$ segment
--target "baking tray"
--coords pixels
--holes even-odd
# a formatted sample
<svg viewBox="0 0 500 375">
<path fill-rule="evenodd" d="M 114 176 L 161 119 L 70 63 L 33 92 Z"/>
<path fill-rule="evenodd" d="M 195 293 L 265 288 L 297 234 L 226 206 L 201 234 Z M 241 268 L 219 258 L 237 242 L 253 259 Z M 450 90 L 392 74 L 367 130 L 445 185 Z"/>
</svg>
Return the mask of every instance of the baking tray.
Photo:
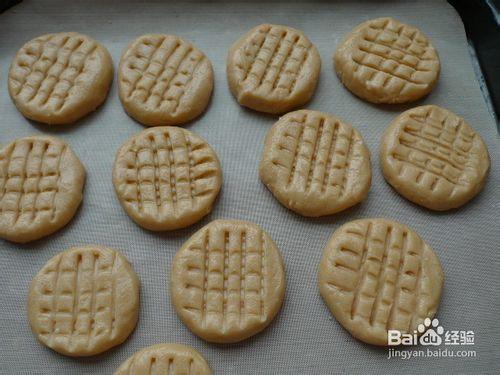
<svg viewBox="0 0 500 375">
<path fill-rule="evenodd" d="M 110 374 L 128 357 L 140 348 L 159 342 L 176 342 L 193 346 L 206 357 L 216 374 L 274 374 L 389 373 L 498 373 L 500 369 L 500 326 L 498 322 L 500 273 L 499 234 L 499 154 L 498 139 L 492 117 L 487 110 L 471 65 L 463 26 L 455 10 L 444 1 L 309 1 L 263 2 L 213 1 L 209 2 L 119 1 L 25 1 L 0 15 L 0 144 L 30 134 L 53 134 L 69 142 L 87 168 L 88 174 L 82 207 L 67 227 L 47 238 L 24 245 L 0 242 L 0 373 L 89 374 Z M 174 232 L 154 233 L 141 229 L 125 214 L 115 196 L 111 180 L 111 171 L 116 151 L 124 141 L 144 128 L 126 115 L 120 105 L 115 81 L 105 104 L 93 114 L 72 126 L 52 127 L 28 121 L 17 112 L 7 93 L 7 75 L 11 59 L 24 42 L 41 34 L 69 30 L 88 34 L 103 43 L 109 50 L 116 66 L 123 50 L 130 40 L 144 33 L 173 33 L 192 41 L 208 55 L 215 69 L 215 90 L 207 113 L 186 127 L 208 140 L 220 157 L 224 174 L 223 189 L 212 214 L 194 226 Z M 235 102 L 229 92 L 225 75 L 225 60 L 228 48 L 243 33 L 262 22 L 286 24 L 303 30 L 320 51 L 323 64 L 316 94 L 306 108 L 330 112 L 352 124 L 361 132 L 372 154 L 373 177 L 372 188 L 365 202 L 340 214 L 318 219 L 303 218 L 281 206 L 258 179 L 258 165 L 266 132 L 277 118 L 244 109 Z M 366 345 L 352 338 L 333 318 L 319 296 L 316 284 L 317 267 L 324 247 L 332 232 L 345 222 L 362 217 L 388 217 L 407 224 L 418 232 L 434 249 L 440 258 L 445 272 L 445 287 L 437 317 L 446 330 L 472 330 L 475 334 L 475 358 L 437 358 L 387 359 L 387 349 Z M 269 232 L 282 251 L 287 271 L 287 290 L 284 306 L 273 323 L 259 335 L 236 345 L 216 345 L 207 343 L 192 334 L 177 317 L 171 304 L 168 283 L 172 258 L 183 242 L 200 227 L 217 218 L 236 218 L 256 222 Z M 64 357 L 39 344 L 31 332 L 26 317 L 26 296 L 31 279 L 49 258 L 68 247 L 94 243 L 120 249 L 132 263 L 142 282 L 140 319 L 135 331 L 123 345 L 96 357 L 81 359 Z M 411 204 L 393 191 L 383 179 L 378 165 L 378 147 L 383 130 L 397 114 L 415 105 L 432 103 L 443 106 L 464 117 L 486 141 L 492 158 L 492 170 L 484 190 L 465 207 L 445 213 L 436 213 Z M 374 105 L 361 101 L 344 89 L 332 70 L 331 55 L 341 38 L 358 23 L 380 16 L 391 16 L 420 28 L 432 40 L 442 59 L 442 72 L 436 89 L 424 100 L 410 105 Z"/>
<path fill-rule="evenodd" d="M 497 131 L 500 131 L 500 0 L 448 0 L 454 7 L 462 18 L 473 56 L 473 63 L 477 64 L 476 72 L 484 95 L 486 96 L 487 104 L 491 103 L 491 111 L 494 113 L 497 125 Z"/>
</svg>

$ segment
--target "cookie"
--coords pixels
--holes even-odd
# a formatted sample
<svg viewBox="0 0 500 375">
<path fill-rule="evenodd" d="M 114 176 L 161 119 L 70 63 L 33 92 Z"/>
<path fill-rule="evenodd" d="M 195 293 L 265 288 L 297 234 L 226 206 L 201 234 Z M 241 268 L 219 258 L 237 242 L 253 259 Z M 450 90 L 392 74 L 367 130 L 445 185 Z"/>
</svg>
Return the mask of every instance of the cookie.
<svg viewBox="0 0 500 375">
<path fill-rule="evenodd" d="M 86 172 L 83 166 L 68 144 L 58 138 L 45 136 L 32 136 L 14 140 L 0 149 L 0 237 L 14 242 L 25 243 L 49 235 L 63 227 L 71 220 L 82 200 Z"/>
<path fill-rule="evenodd" d="M 123 363 L 113 375 L 153 375 L 157 374 L 178 375 L 190 374 L 203 375 L 211 375 L 212 372 L 207 362 L 199 352 L 189 346 L 178 344 L 164 343 L 147 347 L 137 352 Z"/>
<path fill-rule="evenodd" d="M 115 161 L 113 173 L 113 183 L 120 202 L 127 213 L 137 224 L 146 229 L 157 231 L 180 229 L 197 222 L 210 212 L 221 187 L 222 179 L 221 167 L 217 155 L 205 140 L 190 131 L 176 127 L 156 127 L 145 130 L 129 139 L 119 150 Z"/>
<path fill-rule="evenodd" d="M 346 36 L 337 49 L 333 57 L 335 70 L 342 82 L 352 93 L 365 100 L 375 103 L 403 103 L 415 101 L 428 94 L 433 88 L 438 80 L 440 69 L 440 63 L 438 55 L 435 49 L 428 39 L 416 28 L 402 23 L 392 18 L 379 18 L 362 23 Z"/>
<path fill-rule="evenodd" d="M 433 105 L 428 105 L 414 108 L 404 112 L 395 119 L 385 132 L 380 146 L 380 160 L 385 178 L 396 191 L 410 201 L 433 210 L 447 210 L 461 206 L 478 194 L 485 184 L 490 167 L 490 160 L 487 148 L 483 140 L 462 118 L 447 110 Z"/>
<path fill-rule="evenodd" d="M 314 217 L 333 214 L 359 203 L 367 196 L 371 181 L 370 153 L 357 130 L 330 114 L 311 110 L 299 110 L 283 116 L 275 123 L 266 136 L 263 155 L 260 165 L 260 178 L 281 204 L 302 215 Z"/>
<path fill-rule="evenodd" d="M 29 292 L 28 305 L 28 317 L 33 332 L 44 345 L 62 354 L 70 356 L 87 356 L 99 354 L 121 343 L 131 334 L 137 323 L 139 310 L 139 281 L 129 262 L 120 252 L 102 246 L 89 246 L 85 247 L 76 247 L 60 253 L 49 260 L 32 281 Z"/>
<path fill-rule="evenodd" d="M 232 93 L 241 105 L 258 111 L 276 114 L 285 113 L 308 102 L 314 93 L 319 75 L 321 64 L 320 56 L 316 48 L 301 31 L 286 26 L 263 24 L 254 28 L 244 35 L 231 47 L 227 60 L 227 74 L 229 86 Z"/>
<path fill-rule="evenodd" d="M 139 37 L 131 43 L 121 58 L 118 76 L 120 98 L 126 112 L 133 118 L 144 125 L 151 126 L 179 125 L 187 122 L 199 116 L 206 108 L 209 102 L 213 88 L 213 70 L 209 59 L 197 48 L 192 44 L 174 35 L 154 34 L 148 34 Z"/>
<path fill-rule="evenodd" d="M 444 277 L 439 260 L 433 251 L 413 230 L 402 224 L 387 219 L 362 219 L 347 223 L 334 232 L 325 249 L 319 267 L 319 287 L 320 293 L 331 312 L 341 325 L 356 338 L 367 343 L 377 345 L 387 345 L 387 330 L 398 330 L 404 333 L 413 333 L 424 320 L 434 316 L 438 308 Z"/>
<path fill-rule="evenodd" d="M 243 340 L 260 332 L 271 322 L 281 307 L 285 292 L 285 280 L 283 263 L 280 252 L 268 234 L 255 224 L 248 222 L 232 220 L 216 220 L 207 225 L 194 234 L 177 253 L 173 261 L 170 286 L 173 305 L 178 315 L 191 331 L 205 340 L 218 343 L 233 343 Z"/>
<path fill-rule="evenodd" d="M 108 52 L 100 43 L 85 35 L 72 32 L 65 32 L 40 36 L 26 43 L 15 56 L 10 68 L 8 80 L 9 93 L 19 111 L 27 118 L 43 123 L 59 125 L 73 123 L 93 111 L 103 103 L 107 96 L 113 76 L 113 66 L 111 58 Z"/>
</svg>

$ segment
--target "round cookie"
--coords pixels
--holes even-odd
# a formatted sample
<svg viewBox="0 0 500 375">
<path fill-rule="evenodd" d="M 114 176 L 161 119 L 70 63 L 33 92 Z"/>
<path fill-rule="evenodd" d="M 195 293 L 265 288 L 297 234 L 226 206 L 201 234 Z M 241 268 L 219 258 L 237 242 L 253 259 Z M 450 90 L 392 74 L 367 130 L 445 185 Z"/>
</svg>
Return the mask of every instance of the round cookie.
<svg viewBox="0 0 500 375">
<path fill-rule="evenodd" d="M 199 352 L 188 346 L 179 344 L 165 343 L 154 345 L 145 348 L 137 352 L 126 360 L 117 370 L 113 375 L 153 375 L 157 374 L 178 375 L 190 374 L 203 375 L 211 375 L 212 372 L 207 362 Z"/>
<path fill-rule="evenodd" d="M 406 226 L 390 220 L 376 218 L 356 220 L 343 225 L 333 233 L 325 249 L 320 263 L 318 280 L 320 293 L 331 312 L 341 325 L 356 338 L 367 343 L 377 345 L 387 345 L 387 330 L 398 330 L 404 333 L 413 333 L 424 320 L 434 316 L 438 308 L 444 277 L 439 260 L 431 248 L 413 231 Z"/>
<path fill-rule="evenodd" d="M 87 356 L 99 354 L 123 342 L 135 328 L 138 319 L 139 307 L 139 281 L 129 262 L 120 252 L 100 246 L 74 247 L 51 258 L 33 279 L 30 288 L 28 302 L 28 312 L 29 322 L 34 333 L 41 342 L 50 348 L 62 354 L 70 356 Z"/>
<path fill-rule="evenodd" d="M 232 220 L 216 220 L 203 227 L 188 240 L 177 253 L 173 261 L 170 286 L 173 305 L 178 315 L 191 331 L 205 340 L 218 343 L 233 343 L 243 340 L 260 332 L 271 322 L 281 307 L 285 292 L 285 279 L 283 262 L 280 252 L 268 234 L 255 224 L 248 222 Z"/>
<path fill-rule="evenodd" d="M 59 230 L 71 220 L 82 200 L 86 173 L 83 166 L 68 144 L 58 138 L 46 136 L 32 136 L 14 140 L 0 149 L 0 237 L 14 242 L 23 243 L 38 239 Z"/>
<path fill-rule="evenodd" d="M 113 173 L 113 183 L 120 202 L 127 213 L 138 225 L 150 230 L 158 231 L 179 229 L 190 225 L 198 221 L 210 212 L 221 187 L 222 179 L 221 167 L 216 154 L 206 141 L 192 132 L 178 127 L 157 127 L 145 130 L 129 139 L 119 150 L 115 161 Z"/>
<path fill-rule="evenodd" d="M 208 58 L 197 48 L 192 44 L 174 35 L 154 34 L 148 34 L 139 37 L 132 42 L 124 53 L 120 61 L 118 77 L 120 98 L 126 112 L 133 118 L 144 125 L 151 126 L 179 125 L 187 122 L 197 117 L 204 111 L 208 104 L 212 93 L 214 80 L 212 66 Z"/>
<path fill-rule="evenodd" d="M 359 97 L 373 103 L 403 103 L 415 101 L 428 94 L 433 88 L 438 80 L 440 69 L 440 62 L 436 50 L 426 37 L 416 28 L 402 23 L 392 18 L 378 18 L 362 23 L 346 36 L 337 49 L 333 57 L 335 70 L 343 83 L 350 91 Z"/>
<path fill-rule="evenodd" d="M 254 28 L 243 36 L 231 47 L 227 60 L 227 74 L 230 90 L 241 105 L 258 111 L 276 114 L 285 113 L 308 102 L 314 93 L 319 75 L 321 64 L 320 56 L 316 48 L 301 31 L 286 26 L 263 24 Z"/>
<path fill-rule="evenodd" d="M 380 159 L 384 176 L 393 188 L 410 201 L 433 210 L 447 210 L 461 206 L 474 197 L 484 186 L 490 167 L 490 160 L 487 148 L 483 140 L 462 118 L 447 110 L 436 106 L 428 105 L 414 108 L 404 112 L 395 119 L 384 133 L 380 149 Z"/>
<path fill-rule="evenodd" d="M 314 217 L 333 214 L 359 203 L 367 196 L 371 181 L 370 153 L 357 130 L 330 114 L 311 110 L 299 110 L 285 115 L 275 123 L 266 136 L 263 155 L 260 165 L 260 178 L 281 204 L 304 216 Z"/>
<path fill-rule="evenodd" d="M 27 118 L 44 123 L 61 125 L 75 122 L 100 106 L 106 99 L 113 76 L 113 66 L 111 58 L 108 52 L 100 43 L 85 35 L 72 32 L 49 34 L 38 37 L 26 43 L 15 56 L 10 68 L 8 82 L 9 93 L 19 111 Z"/>
</svg>

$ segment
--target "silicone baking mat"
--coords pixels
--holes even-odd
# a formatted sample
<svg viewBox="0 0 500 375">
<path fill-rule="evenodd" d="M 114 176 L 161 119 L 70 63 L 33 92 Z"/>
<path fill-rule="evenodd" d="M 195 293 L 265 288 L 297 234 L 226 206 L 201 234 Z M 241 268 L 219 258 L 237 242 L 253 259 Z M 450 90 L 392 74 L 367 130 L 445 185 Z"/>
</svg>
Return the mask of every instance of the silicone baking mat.
<svg viewBox="0 0 500 375">
<path fill-rule="evenodd" d="M 346 1 L 226 2 L 102 1 L 50 1 L 25 1 L 0 15 L 0 144 L 28 134 L 53 134 L 68 141 L 86 166 L 88 175 L 83 203 L 77 214 L 66 228 L 46 238 L 23 246 L 0 241 L 0 372 L 6 374 L 29 373 L 62 374 L 110 374 L 130 355 L 143 347 L 160 342 L 176 342 L 193 346 L 207 358 L 215 373 L 238 374 L 423 373 L 500 372 L 500 305 L 499 156 L 498 138 L 492 118 L 487 110 L 472 68 L 462 23 L 453 8 L 444 1 Z M 186 127 L 208 140 L 220 157 L 224 174 L 223 190 L 211 215 L 195 225 L 175 232 L 155 233 L 141 229 L 122 211 L 110 180 L 115 152 L 124 141 L 144 128 L 126 115 L 118 100 L 116 80 L 103 107 L 73 126 L 51 127 L 30 122 L 19 114 L 7 94 L 7 75 L 11 59 L 23 43 L 38 35 L 60 31 L 78 31 L 96 38 L 108 48 L 117 66 L 121 53 L 132 39 L 144 33 L 173 33 L 192 41 L 209 56 L 215 69 L 215 90 L 207 113 Z M 229 92 L 225 75 L 225 59 L 229 47 L 240 35 L 256 25 L 265 22 L 284 24 L 303 30 L 320 51 L 323 65 L 317 92 L 307 108 L 330 112 L 352 124 L 361 132 L 372 154 L 373 180 L 369 195 L 365 202 L 343 213 L 319 219 L 302 218 L 281 206 L 258 179 L 258 165 L 266 132 L 277 118 L 244 109 L 237 104 Z M 445 273 L 445 287 L 437 317 L 446 330 L 474 330 L 475 345 L 456 349 L 476 350 L 476 358 L 437 358 L 387 359 L 387 349 L 369 346 L 354 340 L 333 318 L 319 296 L 316 279 L 318 263 L 324 247 L 332 232 L 345 222 L 362 217 L 388 217 L 407 224 L 421 235 L 440 257 Z M 199 228 L 215 218 L 235 218 L 256 222 L 269 232 L 283 253 L 287 275 L 287 290 L 284 306 L 274 322 L 261 334 L 236 345 L 215 345 L 204 342 L 189 331 L 175 315 L 167 288 L 172 258 L 183 242 Z M 84 359 L 66 358 L 39 344 L 31 332 L 26 317 L 26 298 L 30 280 L 49 258 L 68 247 L 94 243 L 120 249 L 132 263 L 142 282 L 140 317 L 136 330 L 124 344 L 100 356 Z M 425 103 L 441 105 L 464 117 L 487 142 L 492 160 L 492 170 L 484 190 L 466 206 L 452 212 L 436 213 L 413 205 L 394 192 L 383 179 L 378 164 L 378 148 L 382 132 L 392 119 L 403 110 Z M 331 55 L 342 37 L 360 22 L 380 16 L 391 16 L 420 28 L 433 42 L 440 54 L 443 69 L 436 89 L 423 101 L 410 105 L 391 106 L 371 105 L 354 97 L 341 84 L 332 70 Z"/>
</svg>

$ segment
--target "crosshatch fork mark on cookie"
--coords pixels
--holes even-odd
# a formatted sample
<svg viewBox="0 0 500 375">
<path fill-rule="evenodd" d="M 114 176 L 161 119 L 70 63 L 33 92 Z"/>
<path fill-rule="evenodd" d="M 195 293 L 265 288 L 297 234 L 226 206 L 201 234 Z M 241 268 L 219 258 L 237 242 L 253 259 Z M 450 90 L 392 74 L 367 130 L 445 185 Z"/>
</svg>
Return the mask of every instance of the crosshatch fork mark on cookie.
<svg viewBox="0 0 500 375">
<path fill-rule="evenodd" d="M 139 136 L 125 150 L 125 154 L 130 154 L 129 163 L 117 168 L 126 168 L 126 178 L 118 182 L 125 193 L 125 201 L 136 208 L 140 212 L 147 208 L 152 208 L 159 213 L 168 208 L 177 210 L 181 204 L 194 205 L 201 198 L 214 192 L 217 188 L 217 161 L 208 146 L 204 142 L 181 129 L 171 129 L 169 130 L 154 130 Z"/>
<path fill-rule="evenodd" d="M 356 52 L 352 56 L 355 71 L 361 74 L 361 67 L 370 72 L 369 79 L 370 84 L 385 87 L 392 81 L 398 82 L 400 93 L 409 86 L 415 86 L 425 88 L 433 82 L 434 72 L 438 69 L 439 61 L 432 47 L 427 40 L 418 30 L 403 24 L 394 24 L 392 20 L 386 19 L 379 25 L 380 21 L 373 22 L 366 28 L 363 38 L 359 41 Z"/>
<path fill-rule="evenodd" d="M 96 57 L 98 45 L 95 41 L 88 39 L 81 35 L 67 35 L 63 37 L 57 34 L 52 34 L 34 40 L 22 49 L 15 62 L 23 74 L 9 77 L 15 84 L 14 97 L 24 97 L 27 102 L 34 102 L 42 107 L 50 105 L 55 111 L 62 111 L 68 99 L 78 85 L 80 77 L 85 73 L 90 61 Z"/>
<path fill-rule="evenodd" d="M 351 320 L 363 320 L 370 326 L 380 326 L 386 329 L 404 328 L 408 332 L 415 328 L 418 323 L 426 317 L 428 312 L 427 299 L 429 292 L 426 288 L 422 275 L 423 251 L 422 242 L 412 233 L 400 227 L 368 221 L 358 228 L 345 229 L 346 234 L 360 236 L 358 241 L 343 240 L 331 257 L 331 273 L 347 273 L 358 281 L 348 287 L 335 281 L 328 282 L 329 287 L 348 295 L 351 302 L 350 315 Z"/>
<path fill-rule="evenodd" d="M 212 332 L 225 338 L 216 339 L 225 342 L 238 341 L 259 331 L 268 324 L 281 304 L 283 296 L 283 271 L 279 253 L 266 233 L 253 224 L 241 222 L 227 222 L 217 221 L 203 229 L 190 239 L 178 253 L 174 262 L 173 277 L 174 303 L 179 314 L 196 333 L 205 338 L 207 333 Z M 216 340 L 209 337 L 209 341 Z"/>
<path fill-rule="evenodd" d="M 405 121 L 398 139 L 399 148 L 395 149 L 392 157 L 401 162 L 400 174 L 407 168 L 416 168 L 422 173 L 417 175 L 417 183 L 422 180 L 424 174 L 428 173 L 435 176 L 435 182 L 430 186 L 435 188 L 439 179 L 444 180 L 456 186 L 461 185 L 460 180 L 470 160 L 470 152 L 475 135 L 465 129 L 463 119 L 456 116 L 449 116 L 439 113 L 432 109 L 428 109 L 424 113 L 412 114 Z"/>
<path fill-rule="evenodd" d="M 300 117 L 293 118 L 281 132 L 277 148 L 278 155 L 293 154 L 292 163 L 276 162 L 289 171 L 287 185 L 289 189 L 296 189 L 300 191 L 307 192 L 313 189 L 317 190 L 323 194 L 331 188 L 336 189 L 338 197 L 342 197 L 348 178 L 351 158 L 354 151 L 355 135 L 351 128 L 339 122 L 321 116 L 309 115 L 304 114 Z M 292 146 L 289 145 L 292 140 Z"/>
<path fill-rule="evenodd" d="M 237 68 L 241 71 L 242 84 L 249 84 L 253 91 L 262 88 L 270 94 L 278 90 L 283 90 L 290 95 L 294 92 L 296 82 L 309 55 L 309 51 L 312 46 L 310 42 L 300 35 L 291 30 L 274 26 L 264 25 L 256 31 L 248 43 L 243 46 L 243 55 L 244 63 L 237 64 Z"/>
<path fill-rule="evenodd" d="M 198 277 L 186 277 L 191 280 L 186 286 L 199 289 L 202 293 L 201 304 L 199 308 L 195 306 L 185 306 L 183 307 L 198 314 L 201 324 L 205 327 L 207 317 L 211 315 L 218 315 L 221 324 L 219 328 L 223 331 L 227 328 L 229 316 L 236 317 L 237 327 L 243 327 L 246 323 L 247 316 L 253 316 L 262 321 L 265 317 L 265 266 L 266 260 L 265 245 L 265 238 L 263 233 L 254 233 L 250 236 L 260 240 L 256 246 L 250 246 L 247 241 L 248 235 L 246 228 L 240 232 L 232 231 L 212 232 L 206 229 L 201 242 L 202 246 L 194 245 L 189 248 L 190 253 L 201 255 L 200 267 L 194 264 L 189 267 L 189 271 L 197 274 L 202 273 L 201 282 L 196 282 Z M 212 241 L 210 237 L 220 237 L 220 241 L 216 240 Z M 219 306 L 215 306 L 214 302 L 218 300 L 221 302 Z M 246 283 L 250 278 L 255 278 L 251 283 Z"/>
<path fill-rule="evenodd" d="M 203 357 L 192 348 L 178 344 L 157 344 L 152 346 L 145 348 L 137 352 L 126 360 L 118 369 L 115 373 L 117 375 L 129 375 L 137 373 L 152 375 L 162 374 L 167 375 L 183 374 L 186 375 L 204 375 L 213 374 Z"/>
<path fill-rule="evenodd" d="M 179 38 L 171 36 L 159 36 L 143 38 L 133 49 L 126 58 L 124 64 L 133 74 L 133 78 L 121 78 L 127 87 L 126 96 L 129 100 L 134 97 L 140 98 L 142 102 L 152 106 L 156 109 L 167 106 L 169 111 L 175 114 L 178 110 L 181 103 L 195 76 L 200 63 L 207 58 L 189 43 L 183 41 Z"/>
<path fill-rule="evenodd" d="M 59 187 L 61 175 L 61 161 L 67 148 L 63 143 L 52 142 L 48 140 L 19 140 L 9 145 L 5 153 L 0 154 L 0 215 L 9 221 L 11 226 L 15 226 L 22 217 L 24 223 L 32 223 L 42 214 L 47 214 L 50 221 L 54 220 L 56 213 L 56 197 L 59 192 Z"/>
<path fill-rule="evenodd" d="M 39 333 L 51 348 L 56 341 L 65 340 L 68 348 L 72 349 L 75 345 L 90 348 L 96 338 L 105 334 L 109 339 L 113 339 L 115 334 L 115 301 L 116 297 L 115 270 L 117 261 L 115 253 L 103 257 L 100 251 L 87 251 L 75 251 L 61 254 L 56 261 L 46 268 L 42 276 L 50 276 L 50 283 L 43 287 L 42 293 L 39 299 L 39 309 L 37 318 L 41 325 L 42 329 Z"/>
</svg>

